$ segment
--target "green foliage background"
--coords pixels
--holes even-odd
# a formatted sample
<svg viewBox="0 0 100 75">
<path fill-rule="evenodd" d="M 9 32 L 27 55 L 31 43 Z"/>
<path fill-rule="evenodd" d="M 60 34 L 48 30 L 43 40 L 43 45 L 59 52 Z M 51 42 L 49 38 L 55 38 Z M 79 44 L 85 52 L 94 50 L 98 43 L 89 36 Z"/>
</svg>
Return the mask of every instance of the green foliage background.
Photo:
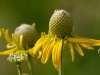
<svg viewBox="0 0 100 75">
<path fill-rule="evenodd" d="M 72 16 L 74 23 L 74 27 L 75 31 L 74 33 L 83 37 L 93 38 L 96 39 L 100 39 L 100 0 L 1 0 L 0 3 L 0 28 L 5 28 L 9 29 L 9 33 L 13 33 L 15 28 L 20 25 L 20 24 L 25 23 L 29 24 L 36 23 L 36 28 L 39 36 L 42 31 L 48 32 L 48 28 L 49 20 L 55 9 L 63 9 L 69 12 Z M 67 46 L 64 50 L 64 59 L 63 57 L 64 63 L 64 71 L 65 75 L 100 75 L 100 55 L 98 52 L 98 50 L 100 47 L 95 47 L 95 51 L 91 51 L 84 49 L 83 50 L 85 54 L 85 56 L 84 57 L 80 56 L 76 51 L 75 54 L 75 61 L 73 62 L 71 61 L 71 57 L 67 48 Z M 46 64 L 42 64 L 40 61 L 40 59 L 33 58 L 34 63 L 34 69 L 35 75 L 58 75 L 58 73 L 54 67 L 53 68 L 51 57 Z M 16 65 L 13 63 L 11 63 L 7 61 L 7 56 L 0 56 L 0 75 L 19 75 L 17 74 Z M 0 51 L 2 51 L 6 50 L 6 42 L 4 38 L 2 38 L 4 37 L 0 38 Z M 27 65 L 26 61 L 25 63 L 24 61 L 22 65 L 23 69 L 24 74 L 25 73 L 29 73 Z"/>
</svg>

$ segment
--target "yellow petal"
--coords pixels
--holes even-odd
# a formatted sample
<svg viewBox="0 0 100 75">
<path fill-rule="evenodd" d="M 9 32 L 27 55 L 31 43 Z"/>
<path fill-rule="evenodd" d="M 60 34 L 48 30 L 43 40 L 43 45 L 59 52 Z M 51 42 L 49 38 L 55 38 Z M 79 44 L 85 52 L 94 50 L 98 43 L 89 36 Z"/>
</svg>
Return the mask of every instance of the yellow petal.
<svg viewBox="0 0 100 75">
<path fill-rule="evenodd" d="M 33 57 L 35 57 L 34 53 L 33 55 L 34 46 L 33 49 L 30 49 L 26 51 Z M 38 50 L 38 54 L 37 58 L 40 58 L 42 54 L 42 53 L 41 49 Z"/>
<path fill-rule="evenodd" d="M 66 39 L 70 42 L 79 43 L 83 43 L 92 44 L 94 43 L 90 40 L 79 38 L 68 38 Z"/>
<path fill-rule="evenodd" d="M 7 28 L 6 31 L 3 27 L 2 31 L 7 42 L 12 42 L 12 38 L 9 36 Z"/>
<path fill-rule="evenodd" d="M 80 44 L 81 46 L 85 48 L 90 50 L 94 50 L 94 48 L 87 44 Z"/>
<path fill-rule="evenodd" d="M 74 60 L 74 50 L 73 46 L 71 42 L 67 42 L 68 44 L 69 50 L 70 48 L 70 52 L 72 59 L 73 62 Z"/>
<path fill-rule="evenodd" d="M 39 54 L 37 58 L 40 58 L 42 54 L 42 51 L 40 50 L 39 49 L 38 54 Z"/>
<path fill-rule="evenodd" d="M 77 38 L 68 38 L 66 39 L 70 42 L 76 43 L 89 44 L 92 46 L 100 46 L 100 41 L 98 40 L 89 39 Z"/>
<path fill-rule="evenodd" d="M 46 36 L 43 36 L 37 41 L 35 45 L 37 45 L 44 41 L 44 40 L 48 38 L 48 36 L 44 35 Z"/>
<path fill-rule="evenodd" d="M 47 42 L 46 44 L 46 41 L 43 45 L 42 43 L 42 48 L 43 50 L 46 46 L 48 42 L 49 44 L 50 40 L 54 39 L 53 38 L 49 38 Z"/>
<path fill-rule="evenodd" d="M 23 35 L 20 36 L 19 44 L 22 50 L 23 46 L 22 44 L 23 40 Z"/>
<path fill-rule="evenodd" d="M 56 57 L 57 47 L 57 42 L 56 42 L 52 51 L 52 61 L 55 68 L 57 69 L 57 64 L 55 63 L 56 61 L 55 62 Z"/>
<path fill-rule="evenodd" d="M 41 61 L 44 65 L 46 63 L 45 59 L 46 61 L 47 52 L 51 45 L 51 43 L 53 40 L 51 37 L 50 41 L 49 39 L 47 43 L 45 43 L 45 47 L 43 48 L 43 52 L 41 60 Z"/>
<path fill-rule="evenodd" d="M 84 54 L 82 50 L 78 44 L 76 43 L 73 44 L 78 53 L 82 56 L 84 56 Z"/>
<path fill-rule="evenodd" d="M 8 55 L 16 50 L 18 48 L 14 48 L 14 49 L 7 50 L 3 52 L 0 52 L 0 55 Z"/>
<path fill-rule="evenodd" d="M 55 40 L 53 40 L 53 42 L 51 44 L 49 49 L 48 49 L 46 58 L 45 62 L 47 62 L 48 58 L 49 58 L 54 46 L 55 42 Z"/>
<path fill-rule="evenodd" d="M 33 57 L 36 55 L 33 54 L 34 46 L 33 48 L 26 51 L 30 53 L 29 54 Z"/>
<path fill-rule="evenodd" d="M 63 47 L 62 44 L 63 46 L 62 42 L 63 44 L 62 40 L 63 39 L 59 40 L 58 45 L 57 53 L 56 54 L 56 58 L 57 66 L 57 70 L 59 70 L 60 65 L 62 57 L 61 53 L 63 52 L 61 52 L 63 48 L 61 47 Z"/>
<path fill-rule="evenodd" d="M 87 40 L 92 42 L 93 43 L 89 43 L 93 46 L 100 46 L 100 40 L 92 39 L 88 38 L 84 38 L 76 35 L 73 35 L 74 38 L 77 38 Z"/>
<path fill-rule="evenodd" d="M 15 46 L 16 45 L 12 42 L 10 43 L 8 43 L 6 47 L 9 48 L 14 48 Z"/>
<path fill-rule="evenodd" d="M 36 54 L 39 48 L 42 47 L 43 44 L 49 40 L 49 37 L 47 36 L 42 36 L 36 43 L 34 47 L 33 54 Z"/>
<path fill-rule="evenodd" d="M 18 48 L 21 48 L 19 44 L 15 39 L 14 34 L 12 34 L 12 38 L 14 42 Z"/>
</svg>

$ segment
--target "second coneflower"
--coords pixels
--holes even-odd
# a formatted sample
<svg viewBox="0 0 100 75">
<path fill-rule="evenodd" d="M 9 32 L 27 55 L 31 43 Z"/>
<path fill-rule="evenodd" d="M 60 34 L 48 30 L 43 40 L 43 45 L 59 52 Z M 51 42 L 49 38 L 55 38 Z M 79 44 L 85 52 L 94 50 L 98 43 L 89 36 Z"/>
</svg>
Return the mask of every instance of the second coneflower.
<svg viewBox="0 0 100 75">
<path fill-rule="evenodd" d="M 4 29 L 4 27 L 1 31 L 0 29 L 0 37 L 2 33 L 3 34 L 7 42 L 7 48 L 8 50 L 1 52 L 0 51 L 0 55 L 8 55 L 8 61 L 12 62 L 17 63 L 18 74 L 21 75 L 22 75 L 21 66 L 21 62 L 26 61 L 27 59 L 28 63 L 28 64 L 30 72 L 31 75 L 34 75 L 33 70 L 33 66 L 32 59 L 29 53 L 30 50 L 34 45 L 38 38 L 37 37 L 37 33 L 35 28 L 35 24 L 32 24 L 32 26 L 28 24 L 22 24 L 16 28 L 14 33 L 13 33 L 11 38 L 10 35 L 8 33 L 8 29 Z"/>
<path fill-rule="evenodd" d="M 43 33 L 41 37 L 36 43 L 34 47 L 31 51 L 35 55 L 39 49 L 42 49 L 43 54 L 42 52 L 41 62 L 44 64 L 46 63 L 52 52 L 52 60 L 54 67 L 58 70 L 59 70 L 61 62 L 61 55 L 62 57 L 61 53 L 62 55 L 63 46 L 67 44 L 69 48 L 71 56 L 72 56 L 72 61 L 74 61 L 74 48 L 76 49 L 78 53 L 82 56 L 84 56 L 84 54 L 80 46 L 80 45 L 85 48 L 91 50 L 95 49 L 91 46 L 99 46 L 100 44 L 100 40 L 96 40 L 87 38 L 80 37 L 75 35 L 71 32 L 73 32 L 73 21 L 70 14 L 67 11 L 63 10 L 56 10 L 52 16 L 49 22 L 49 33 L 47 34 Z"/>
<path fill-rule="evenodd" d="M 1 31 L 0 29 L 0 35 L 3 34 L 7 42 L 7 46 L 6 47 L 10 50 L 3 51 L 5 52 L 0 52 L 0 55 L 8 55 L 13 52 L 19 51 L 23 51 L 21 52 L 26 51 L 27 51 L 34 46 L 34 45 L 37 40 L 37 33 L 35 29 L 35 24 L 31 25 L 33 26 L 26 24 L 21 24 L 20 26 L 16 28 L 14 33 L 13 33 L 11 38 L 10 35 L 8 33 L 8 29 L 5 30 L 4 27 Z"/>
</svg>

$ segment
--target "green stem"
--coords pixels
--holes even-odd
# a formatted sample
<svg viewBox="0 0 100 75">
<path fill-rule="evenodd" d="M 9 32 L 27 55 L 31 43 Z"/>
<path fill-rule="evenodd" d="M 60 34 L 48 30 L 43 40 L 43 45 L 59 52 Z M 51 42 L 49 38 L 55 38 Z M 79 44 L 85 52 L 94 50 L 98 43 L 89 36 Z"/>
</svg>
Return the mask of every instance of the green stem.
<svg viewBox="0 0 100 75">
<path fill-rule="evenodd" d="M 33 65 L 32 58 L 30 54 L 28 54 L 28 65 L 30 72 L 31 75 L 34 75 Z"/>
<path fill-rule="evenodd" d="M 21 63 L 19 62 L 15 63 L 17 64 L 18 75 L 22 75 Z"/>
<path fill-rule="evenodd" d="M 59 75 L 63 75 L 63 63 L 62 65 L 63 61 L 62 59 L 63 57 L 63 48 L 64 40 L 62 38 L 62 47 L 61 54 L 61 58 L 59 70 Z"/>
</svg>

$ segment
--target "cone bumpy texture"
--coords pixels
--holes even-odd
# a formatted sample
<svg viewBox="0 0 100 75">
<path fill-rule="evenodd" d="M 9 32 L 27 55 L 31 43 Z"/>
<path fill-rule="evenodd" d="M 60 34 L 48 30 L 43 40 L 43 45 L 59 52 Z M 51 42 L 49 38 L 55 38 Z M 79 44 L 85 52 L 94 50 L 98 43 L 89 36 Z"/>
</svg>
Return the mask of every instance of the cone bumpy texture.
<svg viewBox="0 0 100 75">
<path fill-rule="evenodd" d="M 67 36 L 68 37 L 70 37 L 72 32 L 73 26 L 73 21 L 70 15 L 67 11 L 63 10 L 55 10 L 55 11 L 51 18 L 49 22 L 49 32 L 53 35 L 55 35 L 60 38 L 63 38 Z"/>
<path fill-rule="evenodd" d="M 14 35 L 16 40 L 19 41 L 20 40 L 20 36 L 23 35 L 23 37 L 22 44 L 23 48 L 29 47 L 33 47 L 33 46 L 37 40 L 37 33 L 35 29 L 35 27 L 34 29 L 31 25 L 25 24 L 21 24 L 20 26 L 15 29 Z"/>
</svg>

